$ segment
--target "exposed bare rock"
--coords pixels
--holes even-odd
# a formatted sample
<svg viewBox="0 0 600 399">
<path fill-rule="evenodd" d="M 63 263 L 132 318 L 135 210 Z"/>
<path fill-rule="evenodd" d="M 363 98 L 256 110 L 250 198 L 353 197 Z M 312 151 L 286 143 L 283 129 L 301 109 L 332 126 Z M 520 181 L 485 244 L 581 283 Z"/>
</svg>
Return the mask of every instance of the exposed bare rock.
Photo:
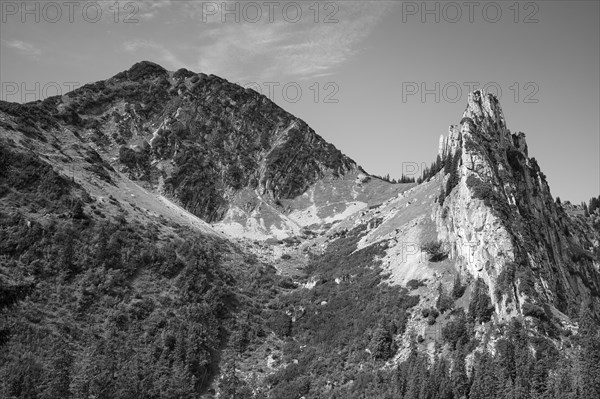
<svg viewBox="0 0 600 399">
<path fill-rule="evenodd" d="M 450 127 L 449 136 L 440 140 L 440 154 L 448 160 L 458 154 L 460 158 L 456 170 L 451 170 L 443 182 L 458 177 L 457 184 L 446 191 L 443 205 L 435 210 L 434 217 L 442 240 L 448 242 L 451 258 L 456 259 L 457 267 L 476 277 L 482 277 L 487 284 L 498 314 L 502 316 L 523 311 L 523 303 L 549 304 L 565 314 L 576 315 L 581 300 L 592 300 L 600 310 L 597 294 L 600 290 L 600 275 L 594 264 L 592 251 L 598 251 L 598 232 L 586 224 L 574 221 L 565 212 L 560 204 L 555 203 L 545 178 L 534 158 L 529 157 L 524 133 L 512 134 L 508 129 L 498 101 L 493 95 L 477 91 L 470 94 L 467 108 L 459 125 Z"/>
</svg>

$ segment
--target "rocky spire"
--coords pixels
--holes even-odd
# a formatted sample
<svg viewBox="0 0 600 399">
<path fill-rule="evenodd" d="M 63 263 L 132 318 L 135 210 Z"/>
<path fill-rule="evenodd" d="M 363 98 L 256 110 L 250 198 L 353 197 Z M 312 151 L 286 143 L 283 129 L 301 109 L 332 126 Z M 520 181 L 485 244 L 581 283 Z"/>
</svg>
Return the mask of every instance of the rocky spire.
<svg viewBox="0 0 600 399">
<path fill-rule="evenodd" d="M 451 126 L 448 136 L 440 139 L 440 155 L 454 154 L 460 149 L 460 161 L 444 183 L 445 199 L 436 214 L 439 237 L 450 244 L 451 257 L 455 259 L 459 268 L 484 279 L 490 289 L 490 295 L 499 315 L 520 312 L 523 303 L 550 304 L 565 313 L 570 313 L 578 297 L 594 298 L 595 307 L 600 311 L 600 300 L 592 294 L 600 291 L 600 274 L 590 256 L 573 256 L 572 253 L 586 253 L 582 242 L 565 233 L 575 229 L 562 207 L 555 204 L 544 175 L 534 158 L 529 157 L 524 133 L 510 134 L 498 100 L 494 95 L 477 90 L 469 94 L 467 107 L 459 124 Z M 518 285 L 497 295 L 498 278 L 509 267 L 518 269 L 520 273 L 535 282 L 537 290 L 520 290 Z M 585 236 L 592 237 L 597 234 L 587 230 Z"/>
</svg>

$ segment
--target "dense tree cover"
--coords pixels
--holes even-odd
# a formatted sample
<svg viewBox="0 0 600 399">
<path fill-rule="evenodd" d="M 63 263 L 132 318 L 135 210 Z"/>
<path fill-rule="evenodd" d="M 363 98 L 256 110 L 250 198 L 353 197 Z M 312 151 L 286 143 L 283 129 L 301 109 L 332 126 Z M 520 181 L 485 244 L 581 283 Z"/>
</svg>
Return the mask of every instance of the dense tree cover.
<svg viewBox="0 0 600 399">
<path fill-rule="evenodd" d="M 73 197 L 68 194 L 71 187 L 75 188 L 77 186 L 55 173 L 51 166 L 41 161 L 33 154 L 14 151 L 10 142 L 0 141 L 0 198 L 4 197 L 6 202 L 14 206 L 27 206 L 35 211 L 41 208 L 49 212 L 65 212 L 73 205 Z"/>
<path fill-rule="evenodd" d="M 454 399 L 469 398 L 484 399 L 491 398 L 495 399 L 566 398 L 589 399 L 599 397 L 600 370 L 597 359 L 600 354 L 597 328 L 593 331 L 584 329 L 584 333 L 579 336 L 579 343 L 575 349 L 566 351 L 561 355 L 547 339 L 531 337 L 520 321 L 514 319 L 504 327 L 504 332 L 495 339 L 494 352 L 478 349 L 467 356 L 474 346 L 463 340 L 452 341 L 454 350 L 447 356 L 438 356 L 432 361 L 418 350 L 415 343 L 408 358 L 397 366 L 394 377 L 387 375 L 387 385 L 378 389 L 371 387 L 371 397 L 409 399 L 436 399 L 441 398 Z M 454 328 L 465 328 L 463 332 L 446 329 L 444 339 L 448 342 L 456 337 L 469 335 L 469 324 L 459 311 Z M 487 338 L 483 338 L 483 348 L 488 347 Z M 591 320 L 589 326 L 597 325 Z"/>
<path fill-rule="evenodd" d="M 454 306 L 454 299 L 451 294 L 447 292 L 443 285 L 440 283 L 437 288 L 437 294 L 436 307 L 441 313 L 445 313 L 446 311 L 451 310 Z"/>
<path fill-rule="evenodd" d="M 0 292 L 4 309 L 1 314 L 3 339 L 0 351 L 0 396 L 66 398 L 195 397 L 206 389 L 218 368 L 220 351 L 227 343 L 245 346 L 259 335 L 263 324 L 259 308 L 245 315 L 245 332 L 239 332 L 238 313 L 248 308 L 243 299 L 245 295 L 268 300 L 270 287 L 277 280 L 272 270 L 260 267 L 244 271 L 244 267 L 234 271 L 224 264 L 220 254 L 225 252 L 224 244 L 189 233 L 187 239 L 162 242 L 155 231 L 141 226 L 84 220 L 51 219 L 48 225 L 28 222 L 24 216 L 16 214 L 0 214 L 0 252 L 9 257 L 2 267 L 14 277 L 33 282 L 27 296 L 22 285 L 2 286 Z M 263 286 L 265 298 L 259 298 Z"/>
<path fill-rule="evenodd" d="M 166 188 L 177 196 L 186 206 L 186 208 L 195 214 L 204 216 L 209 220 L 215 220 L 220 219 L 226 208 L 226 201 L 222 194 L 222 184 L 220 184 L 218 169 L 210 158 L 205 158 L 198 153 L 190 149 L 184 149 L 179 152 L 175 158 L 175 162 L 179 165 L 172 175 L 165 182 Z"/>
<path fill-rule="evenodd" d="M 238 250 L 227 242 L 182 229 L 177 230 L 175 235 L 165 235 L 160 225 L 129 222 L 124 216 L 96 218 L 82 207 L 87 195 L 78 185 L 59 175 L 39 158 L 18 152 L 1 142 L 0 195 L 0 398 L 195 398 L 208 390 L 220 369 L 223 351 L 241 352 L 268 333 L 262 306 L 278 294 L 281 279 L 273 268 L 236 254 Z"/>
<path fill-rule="evenodd" d="M 473 292 L 469 306 L 469 315 L 472 320 L 479 323 L 488 322 L 494 312 L 494 308 L 489 295 L 488 294 L 488 287 L 481 278 L 475 281 L 473 288 Z"/>
<path fill-rule="evenodd" d="M 414 177 L 410 177 L 403 174 L 402 175 L 399 179 L 395 179 L 391 178 L 389 174 L 384 175 L 386 176 L 371 175 L 374 177 L 392 184 L 413 183 L 415 183 L 415 179 Z"/>
<path fill-rule="evenodd" d="M 119 149 L 119 160 L 121 163 L 129 168 L 132 177 L 139 177 L 143 179 L 148 177 L 144 176 L 149 172 L 150 162 L 150 146 L 147 145 L 137 151 L 124 146 Z"/>
</svg>

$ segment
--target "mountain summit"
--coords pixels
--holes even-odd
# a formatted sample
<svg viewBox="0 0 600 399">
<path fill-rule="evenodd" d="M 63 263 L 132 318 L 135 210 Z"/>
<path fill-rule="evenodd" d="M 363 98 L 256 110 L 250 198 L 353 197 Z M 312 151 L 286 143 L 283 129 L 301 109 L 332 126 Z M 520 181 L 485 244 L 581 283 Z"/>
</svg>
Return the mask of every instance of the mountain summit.
<svg viewBox="0 0 600 399">
<path fill-rule="evenodd" d="M 127 71 L 121 73 L 108 80 L 85 86 L 68 94 L 63 98 L 49 101 L 50 112 L 59 117 L 64 116 L 73 128 L 84 127 L 97 136 L 94 142 L 101 150 L 108 152 L 127 168 L 131 176 L 147 182 L 179 200 L 187 210 L 210 222 L 222 219 L 229 208 L 237 192 L 244 189 L 256 190 L 274 200 L 292 198 L 304 192 L 308 186 L 327 174 L 340 175 L 356 168 L 356 164 L 332 145 L 327 143 L 301 120 L 292 116 L 263 96 L 250 89 L 245 89 L 213 75 L 197 74 L 184 69 L 172 73 L 151 62 L 140 62 Z"/>
</svg>

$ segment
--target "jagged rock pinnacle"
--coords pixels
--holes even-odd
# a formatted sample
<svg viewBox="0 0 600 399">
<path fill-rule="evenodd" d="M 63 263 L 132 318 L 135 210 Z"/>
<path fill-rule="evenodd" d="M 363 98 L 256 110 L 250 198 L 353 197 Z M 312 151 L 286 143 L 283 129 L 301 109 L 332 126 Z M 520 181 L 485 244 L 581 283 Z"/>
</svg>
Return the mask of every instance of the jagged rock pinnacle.
<svg viewBox="0 0 600 399">
<path fill-rule="evenodd" d="M 498 98 L 491 93 L 487 93 L 483 90 L 476 90 L 468 94 L 468 104 L 467 108 L 463 114 L 463 118 L 470 118 L 478 125 L 483 128 L 492 128 L 497 131 L 506 129 L 506 123 L 504 117 Z"/>
<path fill-rule="evenodd" d="M 487 93 L 483 90 L 476 90 L 468 94 L 467 106 L 458 125 L 450 125 L 448 136 L 441 136 L 439 142 L 439 148 L 438 153 L 443 158 L 449 154 L 454 154 L 456 149 L 460 147 L 462 140 L 464 136 L 480 135 L 491 141 L 497 141 L 500 148 L 507 148 L 513 144 L 511 134 L 507 127 L 503 112 L 497 97 L 491 93 Z"/>
</svg>

